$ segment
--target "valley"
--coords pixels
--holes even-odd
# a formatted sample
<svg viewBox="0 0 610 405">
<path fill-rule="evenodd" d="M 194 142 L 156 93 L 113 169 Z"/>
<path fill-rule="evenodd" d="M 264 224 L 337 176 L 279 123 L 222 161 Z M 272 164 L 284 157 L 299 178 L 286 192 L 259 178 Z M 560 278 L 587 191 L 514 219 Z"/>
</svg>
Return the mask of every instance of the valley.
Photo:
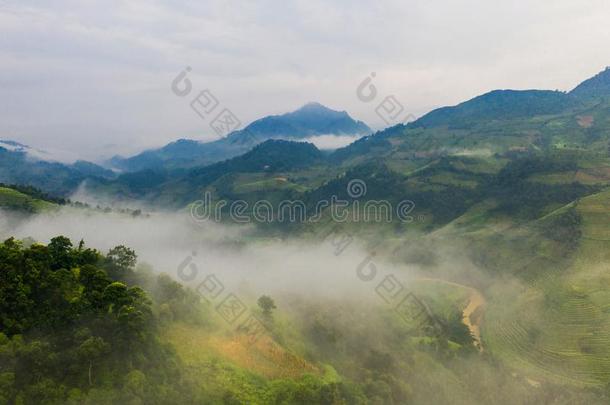
<svg viewBox="0 0 610 405">
<path fill-rule="evenodd" d="M 415 121 L 368 134 L 366 125 L 344 114 L 311 102 L 295 112 L 262 118 L 248 126 L 259 142 L 239 131 L 212 145 L 184 139 L 129 158 L 117 158 L 104 167 L 84 162 L 68 164 L 35 160 L 25 149 L 0 149 L 0 358 L 0 403 L 85 403 L 366 404 L 607 403 L 610 374 L 610 98 L 610 69 L 567 92 L 494 90 L 458 105 L 435 110 Z M 328 131 L 337 127 L 336 136 L 358 134 L 359 140 L 330 152 L 302 140 Z M 218 207 L 219 217 L 197 215 L 206 203 Z"/>
</svg>

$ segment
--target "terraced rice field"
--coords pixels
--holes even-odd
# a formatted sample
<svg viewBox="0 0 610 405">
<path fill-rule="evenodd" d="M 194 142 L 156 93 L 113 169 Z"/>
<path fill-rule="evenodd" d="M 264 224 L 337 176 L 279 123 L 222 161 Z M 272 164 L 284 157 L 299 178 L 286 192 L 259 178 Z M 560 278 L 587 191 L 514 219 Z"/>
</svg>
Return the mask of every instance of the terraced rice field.
<svg viewBox="0 0 610 405">
<path fill-rule="evenodd" d="M 534 379 L 548 379 L 555 382 L 576 384 L 582 386 L 605 386 L 610 379 L 610 192 L 607 191 L 584 199 L 576 204 L 576 208 L 582 219 L 581 228 L 582 235 L 576 256 L 568 270 L 560 270 L 550 267 L 538 273 L 532 283 L 515 283 L 509 288 L 500 285 L 492 292 L 483 329 L 483 342 L 495 356 Z"/>
</svg>

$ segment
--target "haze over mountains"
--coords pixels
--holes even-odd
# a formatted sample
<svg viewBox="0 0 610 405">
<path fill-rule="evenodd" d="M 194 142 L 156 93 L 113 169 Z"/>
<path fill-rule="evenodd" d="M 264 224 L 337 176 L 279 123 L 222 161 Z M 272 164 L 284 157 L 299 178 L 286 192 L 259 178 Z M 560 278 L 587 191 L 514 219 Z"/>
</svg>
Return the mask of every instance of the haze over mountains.
<svg viewBox="0 0 610 405">
<path fill-rule="evenodd" d="M 0 405 L 585 405 L 610 405 L 610 72 L 608 55 L 610 6 L 609 0 L 467 1 L 208 1 L 0 0 Z"/>
<path fill-rule="evenodd" d="M 571 110 L 585 109 L 590 102 L 607 100 L 610 95 L 610 68 L 607 68 L 594 77 L 583 82 L 570 92 L 539 90 L 495 90 L 462 103 L 456 106 L 439 108 L 425 115 L 410 125 L 412 127 L 430 127 L 446 125 L 454 128 L 465 127 L 475 122 L 494 120 L 505 120 L 542 115 L 549 115 L 562 113 Z"/>
<path fill-rule="evenodd" d="M 8 184 L 17 184 L 33 186 L 55 196 L 65 196 L 71 194 L 81 182 L 88 178 L 111 178 L 115 176 L 113 172 L 93 163 L 84 161 L 77 161 L 72 164 L 65 164 L 50 160 L 46 153 L 13 141 L 0 141 L 0 182 Z"/>
<path fill-rule="evenodd" d="M 455 106 L 436 109 L 406 126 L 399 125 L 361 139 L 346 147 L 340 148 L 326 158 L 328 163 L 377 159 L 392 150 L 400 149 L 399 143 L 410 145 L 403 153 L 420 154 L 439 153 L 456 148 L 487 149 L 485 153 L 496 153 L 515 148 L 526 149 L 533 145 L 551 144 L 559 139 L 580 144 L 584 147 L 593 140 L 580 132 L 595 133 L 598 138 L 605 130 L 607 123 L 602 119 L 610 96 L 610 69 L 606 69 L 594 77 L 585 81 L 570 92 L 535 90 L 518 91 L 510 90 L 498 90 L 490 92 Z M 74 191 L 83 180 L 88 179 L 103 183 L 115 181 L 119 184 L 138 184 L 145 183 L 154 188 L 177 176 L 185 176 L 184 170 L 205 166 L 246 153 L 256 145 L 269 140 L 280 139 L 296 141 L 310 140 L 321 135 L 359 137 L 370 133 L 370 128 L 363 123 L 352 119 L 346 112 L 334 111 L 316 103 L 310 103 L 296 111 L 282 115 L 265 117 L 219 140 L 206 143 L 183 139 L 171 143 L 160 149 L 147 151 L 130 158 L 115 157 L 110 164 L 114 167 L 134 174 L 121 176 L 92 163 L 80 162 L 70 165 L 42 161 L 40 152 L 36 157 L 24 145 L 8 142 L 0 145 L 0 152 L 5 156 L 0 165 L 0 182 L 33 185 L 53 195 L 65 196 Z M 559 129 L 552 131 L 548 125 L 534 128 L 541 119 L 568 122 L 575 127 L 570 139 L 564 139 L 567 134 Z M 592 123 L 582 125 L 575 123 L 579 115 L 590 117 Z M 415 138 L 409 134 L 422 130 L 426 132 Z M 532 137 L 532 131 L 538 131 L 538 136 Z M 409 144 L 417 139 L 418 145 Z"/>
<path fill-rule="evenodd" d="M 75 199 L 91 204 L 73 204 L 25 186 L 0 185 L 0 207 L 10 218 L 7 235 L 45 241 L 58 234 L 93 241 L 105 250 L 118 243 L 136 247 L 143 260 L 186 281 L 181 268 L 219 276 L 221 282 L 253 304 L 263 294 L 278 303 L 266 316 L 270 333 L 263 344 L 245 349 L 240 341 L 244 329 L 229 330 L 210 322 L 216 316 L 208 302 L 203 318 L 185 319 L 179 314 L 191 305 L 174 294 L 176 286 L 164 289 L 137 281 L 151 290 L 162 327 L 159 334 L 185 361 L 202 403 L 292 403 L 539 404 L 608 404 L 610 369 L 610 277 L 610 69 L 568 92 L 496 90 L 452 107 L 438 109 L 408 125 L 395 125 L 329 153 L 304 140 L 323 130 L 311 123 L 290 127 L 301 136 L 289 140 L 273 138 L 259 141 L 248 133 L 232 136 L 255 145 L 244 153 L 222 161 L 186 167 L 158 158 L 154 167 L 132 172 L 85 174 L 93 166 L 55 164 L 30 158 L 12 142 L 0 152 L 1 170 L 14 181 L 35 181 L 51 193 L 80 187 Z M 75 300 L 92 285 L 97 287 L 85 296 L 107 297 L 99 318 L 107 319 L 117 285 L 109 280 L 91 283 L 88 275 L 103 274 L 85 264 L 93 257 L 82 243 L 72 249 L 70 240 L 56 239 L 48 246 L 8 240 L 0 251 L 11 267 L 22 269 L 5 287 L 7 297 L 28 297 L 40 287 L 53 287 L 31 301 L 29 312 L 8 304 L 10 326 L 20 325 L 24 313 L 44 315 L 29 322 L 70 318 Z M 139 344 L 124 354 L 125 343 L 114 343 L 112 367 L 102 368 L 107 356 L 99 353 L 92 364 L 80 330 L 64 353 L 82 393 L 97 395 L 101 379 L 120 376 Z M 398 290 L 421 297 L 429 317 L 397 313 L 396 301 L 383 292 L 389 279 Z M 52 356 L 41 356 L 39 369 L 54 378 L 44 385 L 71 384 Z M 124 385 L 160 387 L 152 370 L 144 363 Z M 124 247 L 108 254 L 107 271 L 131 283 L 141 270 L 116 268 L 116 252 L 131 253 Z M 264 118 L 259 134 L 284 133 L 285 122 Z M 33 399 L 39 394 L 38 381 L 23 379 L 15 384 Z M 290 369 L 315 385 L 277 381 Z M 30 351 L 15 351 L 14 358 L 40 352 L 39 333 Z M 145 403 L 153 403 L 163 392 L 150 389 Z M 320 202 L 340 201 L 341 216 L 332 216 L 339 204 L 320 207 Z M 104 326 L 104 342 L 121 335 Z M 39 274 L 52 275 L 25 285 L 22 281 Z M 0 335 L 0 346 L 13 347 L 22 337 L 9 342 Z M 358 180 L 362 193 L 350 193 L 352 181 Z M 265 383 L 282 388 L 279 392 L 260 387 Z M 362 278 L 364 265 L 375 280 Z M 61 324 L 58 335 L 64 341 L 67 329 Z M 149 266 L 143 266 L 140 274 L 152 274 Z M 178 151 L 189 152 L 188 140 Z"/>
<path fill-rule="evenodd" d="M 358 137 L 370 134 L 371 130 L 364 122 L 354 120 L 344 111 L 336 111 L 328 108 L 318 103 L 313 102 L 305 105 L 296 111 L 280 115 L 268 116 L 255 121 L 241 130 L 234 131 L 227 136 L 212 142 L 201 142 L 193 140 L 181 139 L 171 143 L 160 149 L 150 150 L 129 158 L 114 157 L 109 163 L 115 168 L 126 171 L 135 171 L 149 169 L 191 167 L 213 163 L 233 157 L 246 152 L 257 144 L 269 139 L 302 140 L 314 137 L 327 135 L 339 137 L 343 136 Z"/>
</svg>

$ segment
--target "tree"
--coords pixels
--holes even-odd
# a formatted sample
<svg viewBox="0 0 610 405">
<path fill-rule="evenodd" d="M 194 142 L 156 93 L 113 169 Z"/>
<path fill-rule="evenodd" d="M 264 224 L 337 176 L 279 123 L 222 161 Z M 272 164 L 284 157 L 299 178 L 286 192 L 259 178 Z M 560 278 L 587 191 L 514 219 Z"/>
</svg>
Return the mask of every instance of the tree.
<svg viewBox="0 0 610 405">
<path fill-rule="evenodd" d="M 73 260 L 71 255 L 72 243 L 67 237 L 59 236 L 52 239 L 48 245 L 48 249 L 51 255 L 51 269 L 56 270 L 61 268 L 68 269 L 68 270 L 72 268 Z"/>
<path fill-rule="evenodd" d="M 134 250 L 122 245 L 119 245 L 110 250 L 106 256 L 109 261 L 113 264 L 123 269 L 133 269 L 137 261 L 137 256 Z"/>
<path fill-rule="evenodd" d="M 88 381 L 90 386 L 93 386 L 92 375 L 93 362 L 101 357 L 110 351 L 110 346 L 100 337 L 91 336 L 80 345 L 78 349 L 78 353 L 79 357 L 88 362 Z"/>
<path fill-rule="evenodd" d="M 137 369 L 134 369 L 125 376 L 123 388 L 123 392 L 125 395 L 126 399 L 133 403 L 141 403 L 145 396 L 146 390 L 148 384 L 146 375 L 141 371 Z"/>
<path fill-rule="evenodd" d="M 0 404 L 9 404 L 12 397 L 14 393 L 15 373 L 11 372 L 0 372 Z"/>
<path fill-rule="evenodd" d="M 84 286 L 83 297 L 87 302 L 88 306 L 93 310 L 102 308 L 104 304 L 103 298 L 103 294 L 106 288 L 111 282 L 111 281 L 105 272 L 91 265 L 84 265 L 80 271 L 80 283 Z"/>
<path fill-rule="evenodd" d="M 153 378 L 165 388 L 155 389 L 155 400 L 138 398 L 148 384 L 146 376 L 133 372 L 128 378 L 129 400 L 145 403 L 168 403 L 167 396 L 178 397 L 172 381 L 166 381 L 167 373 L 174 373 L 172 353 L 158 341 L 151 301 L 144 290 L 125 280 L 119 280 L 106 271 L 112 269 L 123 278 L 128 278 L 137 257 L 131 249 L 119 247 L 112 250 L 108 259 L 95 250 L 86 248 L 83 241 L 74 248 L 69 238 L 58 236 L 48 246 L 33 244 L 27 247 L 16 239 L 8 239 L 0 244 L 0 405 L 27 403 L 120 403 L 119 388 L 127 372 L 133 368 L 134 362 L 152 371 Z M 162 295 L 173 301 L 189 303 L 181 286 L 166 279 Z M 154 280 L 151 275 L 141 279 L 147 284 L 153 284 Z"/>
<path fill-rule="evenodd" d="M 273 299 L 266 295 L 262 295 L 264 296 L 259 297 L 258 302 L 257 300 L 258 305 L 262 310 L 264 315 L 267 316 L 271 316 L 272 309 L 276 309 L 276 306 Z"/>
</svg>

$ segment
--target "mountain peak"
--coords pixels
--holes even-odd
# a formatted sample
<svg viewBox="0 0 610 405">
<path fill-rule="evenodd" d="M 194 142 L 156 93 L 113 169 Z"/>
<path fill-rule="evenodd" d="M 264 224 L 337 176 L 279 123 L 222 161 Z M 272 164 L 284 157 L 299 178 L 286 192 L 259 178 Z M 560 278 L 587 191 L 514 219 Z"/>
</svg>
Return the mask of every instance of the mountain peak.
<svg viewBox="0 0 610 405">
<path fill-rule="evenodd" d="M 211 142 L 205 143 L 192 140 L 179 139 L 161 148 L 148 150 L 126 159 L 116 157 L 107 162 L 113 167 L 127 171 L 138 171 L 147 169 L 164 167 L 169 168 L 192 167 L 200 165 L 207 165 L 243 154 L 252 149 L 256 145 L 267 140 L 304 140 L 319 136 L 343 136 L 356 137 L 368 135 L 373 131 L 363 122 L 355 120 L 345 111 L 337 111 L 327 107 L 318 102 L 308 102 L 297 110 L 279 115 L 266 116 L 251 123 L 243 129 L 235 131 L 224 138 Z"/>
<path fill-rule="evenodd" d="M 305 111 L 321 111 L 338 112 L 325 106 L 318 102 L 313 101 L 305 104 L 294 112 Z"/>
<path fill-rule="evenodd" d="M 588 99 L 610 97 L 610 65 L 593 77 L 584 81 L 569 93 L 576 97 Z"/>
<path fill-rule="evenodd" d="M 332 134 L 333 135 L 364 135 L 370 133 L 370 128 L 362 122 L 353 120 L 345 111 L 337 111 L 329 108 L 317 102 L 309 102 L 297 110 L 280 115 L 268 116 L 253 122 L 245 128 L 245 132 L 253 135 L 262 140 L 275 138 L 294 139 L 303 139 L 312 136 Z M 239 136 L 242 132 L 238 130 L 237 135 Z"/>
<path fill-rule="evenodd" d="M 329 108 L 318 102 L 309 102 L 304 105 L 295 111 L 283 114 L 282 116 L 287 117 L 314 116 L 320 118 L 339 119 L 349 117 L 346 111 L 340 111 Z"/>
<path fill-rule="evenodd" d="M 311 107 L 315 107 L 328 108 L 326 107 L 320 103 L 315 101 L 311 101 L 304 104 L 302 108 Z"/>
</svg>

